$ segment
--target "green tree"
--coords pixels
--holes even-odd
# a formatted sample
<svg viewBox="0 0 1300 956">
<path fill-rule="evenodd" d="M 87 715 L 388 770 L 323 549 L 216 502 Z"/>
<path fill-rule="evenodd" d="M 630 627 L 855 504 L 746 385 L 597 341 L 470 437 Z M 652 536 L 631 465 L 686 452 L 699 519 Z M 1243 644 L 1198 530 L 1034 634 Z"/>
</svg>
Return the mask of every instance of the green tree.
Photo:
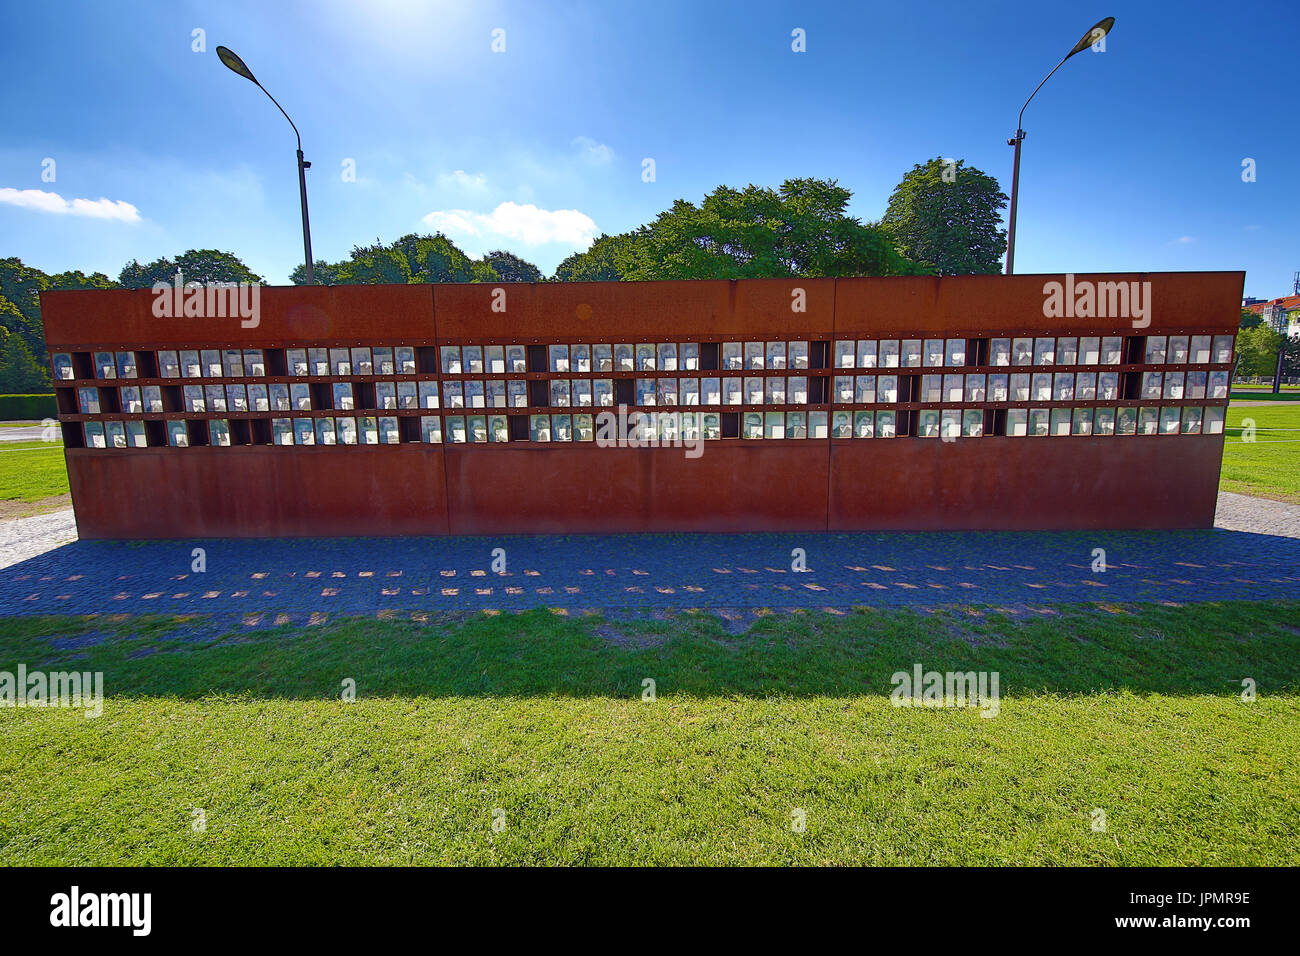
<svg viewBox="0 0 1300 956">
<path fill-rule="evenodd" d="M 408 234 L 387 245 L 377 238 L 373 244 L 354 247 L 348 260 L 332 264 L 321 261 L 314 263 L 317 282 L 321 284 L 414 284 L 444 282 L 483 282 L 502 281 L 496 270 L 486 260 L 473 260 L 444 235 L 440 233 L 434 235 Z M 291 274 L 291 282 L 300 285 L 305 281 L 305 268 L 299 265 Z"/>
<path fill-rule="evenodd" d="M 315 283 L 319 285 L 335 285 L 348 284 L 345 269 L 347 263 L 329 263 L 324 260 L 315 260 L 313 264 Z M 293 269 L 290 275 L 290 282 L 294 285 L 304 285 L 306 280 L 305 266 L 301 264 Z"/>
<path fill-rule="evenodd" d="M 1241 314 L 1239 328 L 1243 330 L 1256 327 L 1263 323 L 1262 316 L 1245 308 L 1241 308 Z"/>
<path fill-rule="evenodd" d="M 832 180 L 791 179 L 777 190 L 751 185 L 742 190 L 721 186 L 706 196 L 699 206 L 679 199 L 653 223 L 636 231 L 628 244 L 614 255 L 623 279 L 631 280 L 705 278 L 812 277 L 908 274 L 916 269 L 897 253 L 888 235 L 876 226 L 848 216 L 846 210 L 851 193 Z"/>
<path fill-rule="evenodd" d="M 960 161 L 950 162 L 936 158 L 914 166 L 894 189 L 881 224 L 893 238 L 902 254 L 914 262 L 942 275 L 969 274 L 996 274 L 1002 271 L 1001 260 L 1006 248 L 1006 232 L 1001 227 L 1001 211 L 1008 203 L 996 179 Z"/>
<path fill-rule="evenodd" d="M 571 254 L 558 265 L 554 277 L 555 281 L 616 281 L 624 278 L 617 259 L 626 256 L 635 239 L 630 233 L 611 236 L 604 234 L 597 238 L 587 250 Z"/>
<path fill-rule="evenodd" d="M 1278 348 L 1284 343 L 1285 337 L 1266 325 L 1261 324 L 1240 332 L 1237 337 L 1235 374 L 1244 377 L 1261 377 L 1270 378 L 1275 374 Z"/>
<path fill-rule="evenodd" d="M 142 265 L 135 259 L 124 266 L 118 281 L 123 288 L 150 288 L 157 282 L 174 283 L 178 270 L 184 283 L 196 282 L 204 284 L 234 282 L 263 283 L 263 278 L 255 274 L 234 254 L 213 249 L 187 250 L 174 260 L 164 257 Z"/>
<path fill-rule="evenodd" d="M 489 251 L 482 260 L 498 274 L 498 281 L 509 282 L 539 282 L 544 280 L 543 275 L 538 267 L 514 254 L 503 250 Z"/>
<path fill-rule="evenodd" d="M 27 394 L 48 392 L 52 386 L 48 371 L 34 356 L 21 336 L 4 329 L 0 329 L 0 394 Z"/>
<path fill-rule="evenodd" d="M 0 297 L 11 305 L 10 310 L 3 310 L 0 320 L 5 328 L 19 335 L 33 355 L 44 353 L 43 327 L 40 313 L 39 294 L 50 289 L 50 278 L 40 270 L 26 266 L 17 258 L 0 259 Z"/>
</svg>

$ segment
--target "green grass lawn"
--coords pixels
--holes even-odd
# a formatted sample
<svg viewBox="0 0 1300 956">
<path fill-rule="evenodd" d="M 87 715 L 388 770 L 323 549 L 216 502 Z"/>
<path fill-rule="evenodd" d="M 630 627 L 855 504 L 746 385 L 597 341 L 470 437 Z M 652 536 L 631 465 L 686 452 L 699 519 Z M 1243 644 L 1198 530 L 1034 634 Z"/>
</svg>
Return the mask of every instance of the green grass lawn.
<svg viewBox="0 0 1300 956">
<path fill-rule="evenodd" d="M 1235 400 L 1292 402 L 1300 402 L 1300 390 L 1285 390 L 1280 393 L 1274 393 L 1267 389 L 1253 389 L 1249 387 L 1236 386 L 1230 391 L 1230 399 Z"/>
<path fill-rule="evenodd" d="M 1242 407 L 1230 405 L 1226 416 L 1226 435 L 1220 485 L 1223 490 L 1300 503 L 1300 406 L 1268 406 Z M 1245 418 L 1255 422 L 1254 442 L 1242 441 Z"/>
<path fill-rule="evenodd" d="M 8 864 L 591 863 L 1300 864 L 1300 627 L 1300 604 L 1233 604 L 997 613 L 974 609 L 931 615 L 905 611 L 770 617 L 737 637 L 703 614 L 633 625 L 535 612 L 415 623 L 341 618 L 319 627 L 247 631 L 225 645 L 185 643 L 167 619 L 9 618 L 0 623 L 0 668 L 103 670 L 108 698 L 97 720 L 64 710 L 0 709 L 0 854 Z M 890 675 L 918 663 L 928 670 L 991 670 L 1000 673 L 1000 713 L 988 719 L 972 709 L 902 709 L 890 705 Z M 106 638 L 96 646 L 56 652 L 48 638 L 93 634 Z M 1258 681 L 1259 699 L 1241 700 L 1242 678 Z M 357 682 L 354 704 L 337 699 L 348 678 Z M 642 701 L 643 679 L 657 682 L 657 700 Z M 1106 832 L 1091 827 L 1095 808 L 1106 811 Z M 805 833 L 791 826 L 795 810 L 806 814 Z M 196 808 L 205 814 L 206 831 L 192 829 Z"/>
<path fill-rule="evenodd" d="M 34 502 L 53 496 L 67 494 L 69 489 L 62 442 L 47 443 L 34 441 L 0 444 L 0 501 Z"/>
</svg>

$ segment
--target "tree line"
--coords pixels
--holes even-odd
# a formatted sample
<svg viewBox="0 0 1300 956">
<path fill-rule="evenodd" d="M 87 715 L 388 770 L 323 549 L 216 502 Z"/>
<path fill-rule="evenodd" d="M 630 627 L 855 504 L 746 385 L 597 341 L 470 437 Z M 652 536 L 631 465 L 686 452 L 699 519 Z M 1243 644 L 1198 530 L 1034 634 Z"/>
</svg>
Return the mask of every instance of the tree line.
<svg viewBox="0 0 1300 956">
<path fill-rule="evenodd" d="M 852 193 L 833 179 L 788 179 L 777 188 L 750 185 L 740 189 L 720 185 L 696 204 L 681 198 L 651 222 L 625 233 L 599 236 L 588 249 L 565 258 L 548 280 L 536 265 L 507 250 L 495 250 L 476 260 L 444 235 L 406 235 L 390 243 L 358 244 L 344 261 L 313 263 L 316 282 L 323 285 L 470 282 L 610 281 L 981 274 L 999 274 L 1007 236 L 1000 223 L 1007 200 L 996 179 L 961 161 L 933 158 L 908 170 L 891 194 L 885 213 L 878 222 L 865 222 L 847 213 Z M 132 259 L 114 280 L 101 273 L 66 272 L 48 275 L 13 258 L 0 259 L 0 393 L 42 392 L 51 388 L 39 304 L 41 291 L 67 289 L 151 288 L 157 282 L 172 284 L 179 273 L 183 282 L 264 282 L 238 256 L 221 250 L 200 249 L 143 263 Z M 304 265 L 290 273 L 293 284 L 305 282 Z"/>
</svg>

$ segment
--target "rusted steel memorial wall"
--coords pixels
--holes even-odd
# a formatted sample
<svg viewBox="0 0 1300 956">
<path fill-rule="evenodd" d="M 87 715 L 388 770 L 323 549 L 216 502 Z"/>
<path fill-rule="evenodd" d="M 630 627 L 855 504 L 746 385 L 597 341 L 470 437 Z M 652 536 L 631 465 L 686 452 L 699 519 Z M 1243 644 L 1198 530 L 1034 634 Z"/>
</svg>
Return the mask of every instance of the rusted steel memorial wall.
<svg viewBox="0 0 1300 956">
<path fill-rule="evenodd" d="M 42 306 L 78 529 L 87 539 L 655 531 L 1199 528 L 1213 522 L 1242 272 L 620 283 L 287 287 L 234 290 L 65 291 L 43 294 Z"/>
</svg>

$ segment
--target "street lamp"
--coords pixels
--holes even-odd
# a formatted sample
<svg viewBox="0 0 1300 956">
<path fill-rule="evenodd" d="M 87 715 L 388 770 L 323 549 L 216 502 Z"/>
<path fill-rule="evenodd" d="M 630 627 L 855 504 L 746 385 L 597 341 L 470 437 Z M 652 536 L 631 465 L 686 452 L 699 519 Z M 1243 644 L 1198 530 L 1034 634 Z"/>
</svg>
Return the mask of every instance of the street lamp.
<svg viewBox="0 0 1300 956">
<path fill-rule="evenodd" d="M 1015 148 L 1013 178 L 1010 205 L 1007 256 L 1006 261 L 1006 275 L 1014 274 L 1015 235 L 1019 170 L 1020 166 L 1021 144 L 1026 135 L 1022 127 L 1024 110 L 1037 92 L 1066 60 L 1103 39 L 1114 26 L 1115 17 L 1107 17 L 1100 21 L 1090 29 L 1040 83 L 1026 101 L 1019 114 L 1016 135 L 1007 142 Z"/>
<path fill-rule="evenodd" d="M 297 155 L 302 217 L 306 272 L 305 277 L 305 284 L 314 285 L 314 271 L 309 226 L 309 220 L 305 176 L 305 171 L 312 165 L 304 160 L 300 135 L 292 120 L 275 99 L 260 83 L 242 59 L 230 49 L 223 46 L 216 46 L 216 52 L 222 63 L 234 72 L 257 85 L 271 100 L 290 123 L 297 138 Z"/>
</svg>

